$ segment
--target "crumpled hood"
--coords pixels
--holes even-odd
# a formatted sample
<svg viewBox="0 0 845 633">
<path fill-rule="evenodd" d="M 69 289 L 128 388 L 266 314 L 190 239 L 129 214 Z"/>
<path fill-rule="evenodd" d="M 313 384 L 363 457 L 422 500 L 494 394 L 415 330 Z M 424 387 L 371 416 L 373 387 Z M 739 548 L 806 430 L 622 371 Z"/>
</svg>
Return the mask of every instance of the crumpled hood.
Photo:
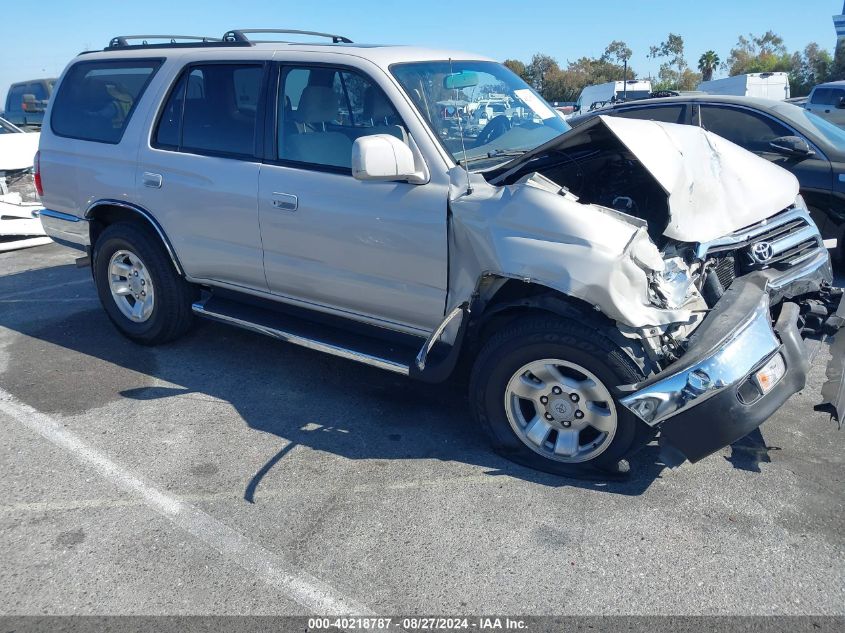
<svg viewBox="0 0 845 633">
<path fill-rule="evenodd" d="M 40 133 L 16 133 L 0 134 L 0 171 L 24 169 L 33 166 L 35 153 L 37 152 L 40 138 Z"/>
<path fill-rule="evenodd" d="M 707 241 L 723 236 L 772 216 L 794 203 L 800 184 L 791 173 L 714 134 L 693 126 L 601 116 L 602 121 L 639 160 L 669 195 L 670 221 L 664 233 L 667 237 L 687 242 Z"/>
<path fill-rule="evenodd" d="M 703 242 L 727 235 L 776 214 L 794 203 L 799 190 L 798 180 L 789 172 L 720 137 L 698 127 L 601 115 L 548 142 L 506 165 L 507 173 L 513 172 L 528 161 L 553 149 L 565 149 L 582 143 L 596 133 L 597 126 L 604 126 L 636 157 L 667 194 L 670 218 L 663 235 L 684 242 Z"/>
</svg>

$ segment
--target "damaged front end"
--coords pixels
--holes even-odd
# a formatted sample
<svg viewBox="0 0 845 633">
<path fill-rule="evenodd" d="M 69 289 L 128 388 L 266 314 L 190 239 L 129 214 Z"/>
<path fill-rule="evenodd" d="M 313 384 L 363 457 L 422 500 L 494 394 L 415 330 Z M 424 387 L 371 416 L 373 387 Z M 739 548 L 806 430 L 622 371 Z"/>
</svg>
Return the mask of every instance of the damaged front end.
<svg viewBox="0 0 845 633">
<path fill-rule="evenodd" d="M 599 117 L 484 176 L 491 185 L 505 185 L 499 201 L 505 211 L 493 221 L 509 220 L 486 233 L 497 245 L 496 230 L 517 226 L 506 199 L 532 202 L 531 214 L 553 227 L 555 239 L 533 234 L 534 257 L 517 252 L 498 252 L 484 270 L 518 268 L 520 278 L 538 279 L 550 287 L 587 302 L 613 320 L 624 337 L 639 344 L 649 361 L 648 378 L 638 384 L 618 386 L 620 403 L 649 426 L 659 428 L 666 463 L 695 462 L 748 434 L 805 385 L 809 363 L 804 338 L 832 336 L 842 325 L 845 308 L 841 290 L 832 287 L 831 262 L 821 237 L 798 193 L 798 183 L 791 174 L 721 138 L 694 127 Z M 840 420 L 845 414 L 845 361 L 840 334 L 834 344 L 828 382 L 822 391 L 827 409 Z M 580 214 L 581 226 L 567 221 L 557 226 L 535 210 L 552 202 L 535 200 L 519 189 L 541 189 L 558 196 L 555 218 Z M 618 248 L 619 226 L 608 226 L 608 214 L 629 227 L 625 248 Z M 477 229 L 456 214 L 455 234 L 458 238 Z M 455 196 L 453 208 L 471 209 L 470 197 Z M 554 255 L 561 274 L 556 280 L 544 256 Z M 603 256 L 617 248 L 615 257 Z"/>
</svg>

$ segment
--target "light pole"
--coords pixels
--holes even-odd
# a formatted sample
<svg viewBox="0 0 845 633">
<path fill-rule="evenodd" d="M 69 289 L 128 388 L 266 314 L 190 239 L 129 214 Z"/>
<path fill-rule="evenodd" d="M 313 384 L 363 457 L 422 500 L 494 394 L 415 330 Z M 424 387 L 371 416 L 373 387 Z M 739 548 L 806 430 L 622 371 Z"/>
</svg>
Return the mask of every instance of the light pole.
<svg viewBox="0 0 845 633">
<path fill-rule="evenodd" d="M 623 58 L 623 101 L 627 101 L 627 56 Z"/>
</svg>

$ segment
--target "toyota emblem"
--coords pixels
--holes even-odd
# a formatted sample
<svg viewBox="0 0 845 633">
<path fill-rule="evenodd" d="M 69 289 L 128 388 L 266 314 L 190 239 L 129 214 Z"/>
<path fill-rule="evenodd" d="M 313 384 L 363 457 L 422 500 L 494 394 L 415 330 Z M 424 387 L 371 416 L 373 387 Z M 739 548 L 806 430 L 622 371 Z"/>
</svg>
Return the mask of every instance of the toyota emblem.
<svg viewBox="0 0 845 633">
<path fill-rule="evenodd" d="M 764 264 L 774 257 L 774 250 L 770 242 L 762 241 L 753 244 L 750 250 L 751 258 L 757 263 Z"/>
</svg>

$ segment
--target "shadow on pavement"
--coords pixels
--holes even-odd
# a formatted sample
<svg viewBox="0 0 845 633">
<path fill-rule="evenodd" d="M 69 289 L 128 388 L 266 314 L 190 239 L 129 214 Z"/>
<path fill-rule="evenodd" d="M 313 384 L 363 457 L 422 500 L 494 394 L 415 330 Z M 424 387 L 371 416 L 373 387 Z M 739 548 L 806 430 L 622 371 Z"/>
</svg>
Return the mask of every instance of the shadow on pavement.
<svg viewBox="0 0 845 633">
<path fill-rule="evenodd" d="M 249 427 L 292 442 L 263 464 L 243 465 L 253 474 L 243 497 L 251 503 L 263 477 L 298 444 L 355 460 L 435 459 L 480 465 L 489 476 L 508 476 L 552 487 L 576 487 L 623 495 L 640 495 L 659 477 L 664 467 L 653 444 L 631 457 L 631 474 L 624 480 L 583 480 L 553 476 L 516 465 L 493 453 L 470 417 L 462 385 L 427 385 L 338 358 L 331 357 L 218 324 L 198 320 L 197 327 L 180 341 L 158 348 L 141 347 L 120 336 L 96 301 L 93 286 L 74 285 L 80 300 L 62 302 L 54 290 L 37 293 L 38 286 L 54 286 L 63 279 L 76 281 L 89 273 L 68 266 L 26 271 L 0 278 L 0 302 L 4 295 L 21 296 L 17 303 L 0 303 L 0 325 L 25 335 L 16 337 L 6 349 L 10 364 L 2 379 L 3 386 L 17 397 L 47 413 L 76 414 L 125 398 L 143 401 L 195 394 L 203 394 L 230 403 Z M 737 468 L 759 472 L 759 463 L 769 460 L 765 443 L 757 430 L 756 435 L 737 442 L 728 460 Z M 180 387 L 150 386 L 151 379 L 165 381 Z M 48 390 L 44 382 L 63 379 Z"/>
</svg>

